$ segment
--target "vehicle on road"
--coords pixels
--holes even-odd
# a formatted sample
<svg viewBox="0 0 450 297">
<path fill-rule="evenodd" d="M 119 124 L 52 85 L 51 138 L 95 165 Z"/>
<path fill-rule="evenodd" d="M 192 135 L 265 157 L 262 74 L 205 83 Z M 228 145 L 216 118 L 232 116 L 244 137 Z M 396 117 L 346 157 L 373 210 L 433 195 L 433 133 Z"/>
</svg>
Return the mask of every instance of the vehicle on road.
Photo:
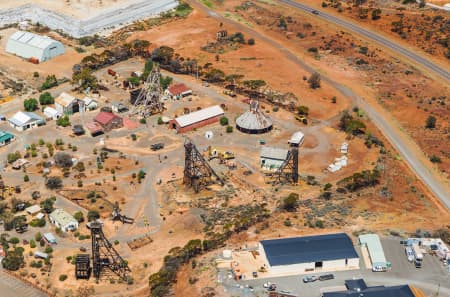
<svg viewBox="0 0 450 297">
<path fill-rule="evenodd" d="M 318 277 L 316 276 L 305 276 L 303 279 L 303 283 L 307 283 L 316 281 L 317 279 L 318 281 Z"/>
<path fill-rule="evenodd" d="M 319 11 L 315 10 L 313 10 L 310 12 L 316 15 L 319 15 Z"/>
<path fill-rule="evenodd" d="M 409 262 L 413 262 L 415 258 L 414 255 L 414 253 L 411 247 L 407 246 L 406 248 L 405 246 L 405 253 Z"/>
<path fill-rule="evenodd" d="M 334 274 L 327 274 L 319 276 L 319 280 L 322 281 L 334 279 Z"/>
<path fill-rule="evenodd" d="M 418 244 L 414 243 L 412 246 L 412 248 L 414 255 L 414 263 L 416 268 L 421 268 L 422 266 L 423 255 L 420 248 Z"/>
<path fill-rule="evenodd" d="M 164 148 L 164 144 L 162 143 L 155 143 L 157 144 L 152 144 L 150 148 L 154 151 L 159 150 Z"/>
<path fill-rule="evenodd" d="M 269 291 L 275 291 L 277 287 L 276 284 L 269 282 L 265 283 L 263 285 L 264 289 L 265 288 Z"/>
</svg>

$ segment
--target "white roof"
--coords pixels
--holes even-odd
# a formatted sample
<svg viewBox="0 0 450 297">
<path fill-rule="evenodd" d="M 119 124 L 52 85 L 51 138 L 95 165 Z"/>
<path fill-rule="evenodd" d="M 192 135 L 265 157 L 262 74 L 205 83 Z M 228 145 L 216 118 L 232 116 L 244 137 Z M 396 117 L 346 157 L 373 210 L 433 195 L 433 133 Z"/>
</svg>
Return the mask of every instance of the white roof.
<svg viewBox="0 0 450 297">
<path fill-rule="evenodd" d="M 28 213 L 33 214 L 39 212 L 41 209 L 42 208 L 38 205 L 33 205 L 29 207 L 28 207 L 25 209 Z"/>
<path fill-rule="evenodd" d="M 61 226 L 63 227 L 66 226 L 71 223 L 75 223 L 78 224 L 78 223 L 73 216 L 72 216 L 68 213 L 62 209 L 55 209 L 49 216 Z"/>
<path fill-rule="evenodd" d="M 360 244 L 364 244 L 366 245 L 369 252 L 371 261 L 373 266 L 380 265 L 386 265 L 386 259 L 384 253 L 384 251 L 379 238 L 377 234 L 366 234 L 358 236 Z"/>
<path fill-rule="evenodd" d="M 63 91 L 55 100 L 55 102 L 63 106 L 67 106 L 71 104 L 74 100 L 77 100 L 76 97 L 73 96 L 64 92 Z"/>
<path fill-rule="evenodd" d="M 91 104 L 91 103 L 95 103 L 96 105 L 97 101 L 91 98 L 86 96 L 83 100 L 85 105 L 87 106 Z"/>
<path fill-rule="evenodd" d="M 221 115 L 225 114 L 223 110 L 220 106 L 216 105 L 197 111 L 178 117 L 175 119 L 181 127 L 189 126 L 189 125 L 208 119 Z"/>
<path fill-rule="evenodd" d="M 17 126 L 22 126 L 30 122 L 35 121 L 43 121 L 44 119 L 36 114 L 32 112 L 24 112 L 20 111 L 15 114 L 8 120 Z"/>
<path fill-rule="evenodd" d="M 40 214 L 39 212 L 36 216 L 36 218 L 40 220 L 41 219 L 45 217 L 45 215 L 44 214 L 40 212 Z"/>
<path fill-rule="evenodd" d="M 268 147 L 265 146 L 261 148 L 260 154 L 260 158 L 274 159 L 277 160 L 285 160 L 287 156 L 288 152 L 288 150 L 287 149 Z"/>
<path fill-rule="evenodd" d="M 304 134 L 300 131 L 296 132 L 292 135 L 290 141 L 289 139 L 289 143 L 291 143 L 298 144 L 302 142 L 304 138 Z"/>
<path fill-rule="evenodd" d="M 40 49 L 44 49 L 51 45 L 51 44 L 56 41 L 54 40 L 49 37 L 45 36 L 41 36 L 30 32 L 22 31 L 17 31 L 9 38 L 18 42 L 32 46 Z"/>
<path fill-rule="evenodd" d="M 49 106 L 45 107 L 43 111 L 44 113 L 45 114 L 52 117 L 56 116 L 62 113 L 60 113 L 60 112 L 55 109 L 51 107 L 47 107 Z"/>
</svg>

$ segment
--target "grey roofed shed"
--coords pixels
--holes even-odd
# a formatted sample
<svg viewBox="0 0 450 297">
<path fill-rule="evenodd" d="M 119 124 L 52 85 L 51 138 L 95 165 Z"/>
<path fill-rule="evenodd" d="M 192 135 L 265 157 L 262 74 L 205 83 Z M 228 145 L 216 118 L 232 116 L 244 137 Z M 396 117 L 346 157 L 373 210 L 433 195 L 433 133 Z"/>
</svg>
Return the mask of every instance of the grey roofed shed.
<svg viewBox="0 0 450 297">
<path fill-rule="evenodd" d="M 260 241 L 263 247 L 268 261 L 271 266 L 286 265 L 301 263 L 307 263 L 343 259 L 348 259 L 359 258 L 348 235 L 344 233 L 339 233 L 333 234 L 300 237 L 266 240 Z"/>
<path fill-rule="evenodd" d="M 260 154 L 260 158 L 267 159 L 281 160 L 285 160 L 287 158 L 288 150 L 286 149 L 269 147 L 263 146 L 261 149 Z"/>
<path fill-rule="evenodd" d="M 65 50 L 62 43 L 51 38 L 50 37 L 38 35 L 30 32 L 22 31 L 18 31 L 13 34 L 9 37 L 6 47 L 6 52 L 11 53 L 26 59 L 35 58 L 39 60 L 39 62 L 43 62 L 52 58 L 58 55 L 64 54 Z"/>
<path fill-rule="evenodd" d="M 360 244 L 366 246 L 369 253 L 370 259 L 372 263 L 372 266 L 383 266 L 383 267 L 387 266 L 387 261 L 385 257 L 383 248 L 380 241 L 379 236 L 376 234 L 363 234 L 358 237 Z"/>
</svg>

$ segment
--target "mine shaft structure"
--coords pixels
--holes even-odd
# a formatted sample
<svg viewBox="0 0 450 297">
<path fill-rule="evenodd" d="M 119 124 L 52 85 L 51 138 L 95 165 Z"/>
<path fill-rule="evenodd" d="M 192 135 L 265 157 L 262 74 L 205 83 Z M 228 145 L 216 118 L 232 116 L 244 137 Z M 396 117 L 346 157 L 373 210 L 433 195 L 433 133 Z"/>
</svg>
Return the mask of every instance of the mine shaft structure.
<svg viewBox="0 0 450 297">
<path fill-rule="evenodd" d="M 132 224 L 134 223 L 134 219 L 121 214 L 118 202 L 116 201 L 114 205 L 113 204 L 112 219 L 114 221 L 120 221 L 124 224 Z"/>
<path fill-rule="evenodd" d="M 90 255 L 88 254 L 79 254 L 76 256 L 75 263 L 75 273 L 76 279 L 89 279 L 90 277 L 91 270 L 90 263 Z"/>
<path fill-rule="evenodd" d="M 124 281 L 128 280 L 127 279 L 128 275 L 131 271 L 124 259 L 122 258 L 105 236 L 103 232 L 101 223 L 97 222 L 93 222 L 90 227 L 91 231 L 92 247 L 93 275 L 98 279 L 107 272 L 107 270 L 115 274 L 119 277 Z"/>
<path fill-rule="evenodd" d="M 196 193 L 197 193 L 206 186 L 213 183 L 213 176 L 216 182 L 224 186 L 224 181 L 220 178 L 200 153 L 192 141 L 188 141 L 184 144 L 185 150 L 185 162 L 183 183 L 190 187 L 192 187 Z"/>
<path fill-rule="evenodd" d="M 131 102 L 133 105 L 131 112 L 132 115 L 136 115 L 145 118 L 154 114 L 161 113 L 164 109 L 164 105 L 162 101 L 162 94 L 163 96 L 162 88 L 160 82 L 160 76 L 161 76 L 159 67 L 155 66 L 154 68 L 148 76 L 143 86 L 140 90 L 139 93 L 135 99 L 131 98 Z"/>
<path fill-rule="evenodd" d="M 291 148 L 288 152 L 286 158 L 281 166 L 277 170 L 274 175 L 274 183 L 279 183 L 284 184 L 288 183 L 297 184 L 299 179 L 298 168 L 298 148 Z"/>
</svg>

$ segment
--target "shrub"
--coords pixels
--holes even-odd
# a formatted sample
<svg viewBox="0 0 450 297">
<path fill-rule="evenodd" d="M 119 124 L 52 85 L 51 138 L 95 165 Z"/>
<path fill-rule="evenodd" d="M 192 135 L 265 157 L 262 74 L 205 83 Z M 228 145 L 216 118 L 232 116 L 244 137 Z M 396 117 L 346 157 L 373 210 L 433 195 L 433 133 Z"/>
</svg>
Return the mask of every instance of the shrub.
<svg viewBox="0 0 450 297">
<path fill-rule="evenodd" d="M 31 249 L 32 248 L 36 248 L 36 244 L 35 240 L 31 239 L 29 243 Z"/>
<path fill-rule="evenodd" d="M 58 82 L 55 75 L 48 75 L 46 78 L 45 82 L 42 84 L 40 89 L 43 90 L 49 89 L 53 87 L 58 85 Z"/>
<path fill-rule="evenodd" d="M 297 193 L 292 193 L 283 199 L 282 204 L 282 208 L 287 211 L 291 212 L 296 210 L 297 206 L 298 206 L 299 196 Z"/>
<path fill-rule="evenodd" d="M 28 175 L 24 175 L 24 182 L 29 182 L 29 176 Z"/>
<path fill-rule="evenodd" d="M 45 184 L 48 189 L 58 189 L 62 187 L 63 186 L 62 179 L 59 177 L 49 177 L 46 181 L 46 183 Z"/>
<path fill-rule="evenodd" d="M 298 106 L 297 109 L 297 113 L 300 115 L 308 116 L 309 112 L 309 108 L 306 106 Z"/>
<path fill-rule="evenodd" d="M 428 129 L 434 129 L 436 126 L 436 121 L 437 121 L 435 117 L 433 116 L 429 116 L 426 121 L 426 123 L 425 127 Z"/>
<path fill-rule="evenodd" d="M 60 167 L 65 168 L 69 168 L 73 166 L 72 156 L 66 153 L 62 152 L 59 152 L 54 155 L 55 164 Z"/>
<path fill-rule="evenodd" d="M 115 240 L 114 243 L 116 245 L 120 244 L 119 243 L 119 240 Z"/>
<path fill-rule="evenodd" d="M 133 133 L 132 135 L 131 133 L 131 137 L 132 141 L 136 141 L 137 139 L 137 135 Z"/>
<path fill-rule="evenodd" d="M 318 53 L 318 51 L 317 47 L 310 47 L 309 49 L 308 47 L 308 52 L 317 53 Z"/>
<path fill-rule="evenodd" d="M 63 281 L 62 282 L 66 280 L 67 279 L 67 275 L 65 274 L 63 274 L 59 276 L 59 281 Z"/>
<path fill-rule="evenodd" d="M 321 78 L 319 73 L 316 72 L 312 74 L 308 80 L 308 85 L 309 83 L 310 88 L 315 89 L 320 88 L 321 86 Z"/>
<path fill-rule="evenodd" d="M 12 163 L 21 158 L 21 153 L 18 151 L 14 152 L 16 153 L 10 153 L 7 155 L 7 159 L 8 163 Z"/>
<path fill-rule="evenodd" d="M 158 125 L 160 125 L 164 124 L 162 117 L 160 117 L 162 116 L 158 117 L 157 122 Z"/>
<path fill-rule="evenodd" d="M 82 212 L 80 211 L 78 211 L 74 213 L 73 216 L 76 220 L 80 223 L 84 221 L 84 216 Z"/>
<path fill-rule="evenodd" d="M 233 131 L 233 127 L 231 126 L 227 126 L 226 129 L 226 133 L 232 133 Z"/>
<path fill-rule="evenodd" d="M 436 156 L 437 155 L 433 155 L 430 157 L 430 161 L 433 163 L 440 163 L 442 162 L 440 157 Z"/>
<path fill-rule="evenodd" d="M 255 44 L 255 40 L 253 38 L 249 38 L 251 39 L 248 39 L 247 43 L 249 44 L 247 45 L 254 45 Z"/>
<path fill-rule="evenodd" d="M 77 185 L 79 188 L 83 187 L 83 183 L 81 179 L 80 178 L 77 182 Z"/>
<path fill-rule="evenodd" d="M 65 116 L 59 118 L 56 122 L 57 126 L 66 127 L 71 125 L 71 123 L 69 118 L 66 114 Z"/>
<path fill-rule="evenodd" d="M 89 210 L 87 216 L 89 222 L 94 221 L 95 221 L 95 220 L 100 218 L 100 215 L 98 211 L 94 210 Z"/>
<path fill-rule="evenodd" d="M 142 118 L 138 121 L 142 124 L 146 124 L 146 119 L 144 118 Z"/>
<path fill-rule="evenodd" d="M 18 244 L 20 242 L 19 238 L 15 237 L 13 237 L 8 241 L 12 244 Z"/>
<path fill-rule="evenodd" d="M 220 118 L 220 123 L 223 127 L 224 126 L 228 125 L 229 121 L 227 117 L 224 116 Z"/>
<path fill-rule="evenodd" d="M 48 246 L 47 246 L 44 251 L 44 252 L 49 254 L 53 252 L 53 251 L 52 247 Z"/>
</svg>

